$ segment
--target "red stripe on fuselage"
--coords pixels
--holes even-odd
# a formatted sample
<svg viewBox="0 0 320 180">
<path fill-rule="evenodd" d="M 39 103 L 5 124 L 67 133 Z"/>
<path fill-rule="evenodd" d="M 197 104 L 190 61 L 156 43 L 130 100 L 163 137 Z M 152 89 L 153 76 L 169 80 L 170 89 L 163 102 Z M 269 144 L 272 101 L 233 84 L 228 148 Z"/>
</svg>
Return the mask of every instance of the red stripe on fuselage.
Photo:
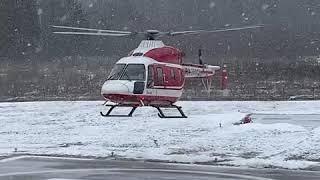
<svg viewBox="0 0 320 180">
<path fill-rule="evenodd" d="M 169 105 L 176 102 L 179 98 L 177 97 L 163 96 L 159 96 L 141 95 L 133 95 L 115 94 L 103 94 L 104 98 L 107 100 L 109 100 L 116 103 L 134 105 L 141 105 L 141 101 L 145 106 L 154 105 Z"/>
</svg>

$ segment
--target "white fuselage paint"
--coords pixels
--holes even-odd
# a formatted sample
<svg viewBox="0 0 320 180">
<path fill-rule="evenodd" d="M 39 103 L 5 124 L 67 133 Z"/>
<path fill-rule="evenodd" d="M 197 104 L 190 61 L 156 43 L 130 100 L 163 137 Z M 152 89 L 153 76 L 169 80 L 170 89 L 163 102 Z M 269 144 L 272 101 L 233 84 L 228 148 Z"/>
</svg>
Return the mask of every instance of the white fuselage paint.
<svg viewBox="0 0 320 180">
<path fill-rule="evenodd" d="M 103 85 L 102 87 L 101 94 L 112 94 L 129 95 L 133 95 L 134 83 L 137 81 L 121 80 L 107 80 Z M 152 88 L 147 88 L 147 85 L 145 85 L 145 89 L 143 95 L 146 96 L 153 96 L 174 97 L 179 97 L 182 95 L 183 91 L 183 86 L 178 87 L 174 86 L 175 87 L 165 86 L 156 86 Z M 143 64 L 145 67 L 146 71 L 145 73 L 145 77 L 148 77 L 148 72 L 147 70 L 149 65 L 156 64 L 164 65 L 169 67 L 173 67 L 182 69 L 182 66 L 177 64 L 164 63 L 156 61 L 150 58 L 146 57 L 139 57 L 141 56 L 135 57 L 131 56 L 129 57 L 125 57 L 120 59 L 116 64 Z"/>
</svg>

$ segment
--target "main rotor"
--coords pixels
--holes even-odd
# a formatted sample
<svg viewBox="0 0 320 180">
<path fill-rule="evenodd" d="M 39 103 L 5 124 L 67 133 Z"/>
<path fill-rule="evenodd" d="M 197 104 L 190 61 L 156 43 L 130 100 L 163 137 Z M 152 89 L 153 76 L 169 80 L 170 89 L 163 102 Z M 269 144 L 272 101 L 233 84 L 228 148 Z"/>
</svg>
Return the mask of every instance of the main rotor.
<svg viewBox="0 0 320 180">
<path fill-rule="evenodd" d="M 171 36 L 169 37 L 184 35 L 196 35 L 200 34 L 217 33 L 221 32 L 238 31 L 242 30 L 255 29 L 264 27 L 264 25 L 252 25 L 254 26 L 249 26 L 234 28 L 221 29 L 211 30 L 201 30 L 179 31 L 170 31 L 164 32 L 157 30 L 148 30 L 141 32 L 122 31 L 114 30 L 97 29 L 85 28 L 66 26 L 52 26 L 52 27 L 62 31 L 57 31 L 53 32 L 56 34 L 73 35 L 81 35 L 102 36 L 124 37 L 143 37 L 148 40 L 155 40 L 164 36 Z"/>
</svg>

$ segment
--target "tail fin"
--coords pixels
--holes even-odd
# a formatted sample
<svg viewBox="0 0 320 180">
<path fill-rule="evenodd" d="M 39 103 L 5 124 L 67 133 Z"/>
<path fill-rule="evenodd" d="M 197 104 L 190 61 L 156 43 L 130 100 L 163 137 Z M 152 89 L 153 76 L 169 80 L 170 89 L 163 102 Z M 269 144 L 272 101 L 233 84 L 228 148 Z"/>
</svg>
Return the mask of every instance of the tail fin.
<svg viewBox="0 0 320 180">
<path fill-rule="evenodd" d="M 202 50 L 201 47 L 198 51 L 199 63 L 201 65 L 203 65 L 202 54 Z"/>
<path fill-rule="evenodd" d="M 222 70 L 221 73 L 221 90 L 223 90 L 227 89 L 228 80 L 228 76 L 227 67 L 228 66 L 224 65 Z"/>
</svg>

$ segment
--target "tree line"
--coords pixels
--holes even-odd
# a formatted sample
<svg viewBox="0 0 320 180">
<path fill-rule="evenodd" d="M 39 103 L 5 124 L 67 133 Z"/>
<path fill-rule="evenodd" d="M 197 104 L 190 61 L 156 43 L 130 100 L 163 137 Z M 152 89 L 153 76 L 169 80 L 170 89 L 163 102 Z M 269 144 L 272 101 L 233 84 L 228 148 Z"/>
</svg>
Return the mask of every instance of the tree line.
<svg viewBox="0 0 320 180">
<path fill-rule="evenodd" d="M 320 3 L 315 0 L 300 1 L 296 0 L 244 0 L 240 1 L 234 0 L 159 0 L 155 1 L 145 0 L 64 0 L 47 1 L 43 0 L 2 0 L 0 4 L 1 42 L 0 57 L 10 57 L 15 60 L 35 59 L 33 56 L 42 57 L 42 61 L 50 60 L 51 57 L 80 56 L 119 56 L 124 55 L 138 44 L 141 39 L 133 38 L 90 37 L 80 36 L 59 36 L 53 33 L 52 25 L 60 25 L 109 29 L 140 31 L 148 29 L 157 29 L 165 31 L 175 30 L 214 29 L 260 24 L 266 25 L 264 29 L 217 34 L 194 36 L 188 36 L 176 38 L 163 38 L 167 44 L 180 47 L 189 56 L 195 56 L 198 48 L 202 46 L 207 56 L 218 57 L 254 57 L 262 59 L 273 57 L 288 57 L 293 60 L 299 56 L 312 55 L 318 55 L 319 51 L 320 13 Z"/>
<path fill-rule="evenodd" d="M 34 62 L 17 62 L 13 65 L 10 61 L 0 61 L 0 101 L 33 100 L 102 100 L 100 93 L 101 87 L 110 72 L 111 68 L 115 62 L 116 58 L 96 57 L 87 57 L 85 58 L 80 56 L 74 57 L 57 58 L 52 61 Z M 279 59 L 270 60 L 262 63 L 254 59 L 243 59 L 231 60 L 227 63 L 222 59 L 220 63 L 226 63 L 228 72 L 228 89 L 232 91 L 225 98 L 220 90 L 220 83 L 221 77 L 219 72 L 215 75 L 212 87 L 213 91 L 208 95 L 199 79 L 187 80 L 185 91 L 183 95 L 183 100 L 203 98 L 202 100 L 210 99 L 253 100 L 285 100 L 294 95 L 312 95 L 316 92 L 316 98 L 320 98 L 320 82 L 318 77 L 320 76 L 320 65 L 316 57 L 309 57 L 308 62 L 303 59 L 298 62 L 300 63 L 286 61 Z"/>
<path fill-rule="evenodd" d="M 0 0 L 0 82 L 1 88 L 0 95 L 2 99 L 25 96 L 40 97 L 72 97 L 80 94 L 84 97 L 97 98 L 102 84 L 116 60 L 125 55 L 137 46 L 142 39 L 134 38 L 95 37 L 59 35 L 53 33 L 52 25 L 58 25 L 134 31 L 143 31 L 147 29 L 157 29 L 163 31 L 170 31 L 193 30 L 202 29 L 206 30 L 238 27 L 259 24 L 265 24 L 264 28 L 253 30 L 235 32 L 166 38 L 161 39 L 167 44 L 178 47 L 184 51 L 186 55 L 185 62 L 197 62 L 197 53 L 199 48 L 203 49 L 205 63 L 216 65 L 227 64 L 230 72 L 230 87 L 235 98 L 240 94 L 254 94 L 258 96 L 262 93 L 266 97 L 275 92 L 279 92 L 281 96 L 285 96 L 300 93 L 299 89 L 311 89 L 313 85 L 318 87 L 319 64 L 318 60 L 320 44 L 320 3 L 316 0 L 240 0 L 136 0 L 27 0 Z M 292 86 L 293 92 L 284 91 L 282 86 Z M 190 85 L 192 92 L 201 92 L 194 89 L 196 82 Z M 313 64 L 306 61 L 307 57 L 311 57 Z M 215 86 L 219 86 L 218 80 Z"/>
</svg>

